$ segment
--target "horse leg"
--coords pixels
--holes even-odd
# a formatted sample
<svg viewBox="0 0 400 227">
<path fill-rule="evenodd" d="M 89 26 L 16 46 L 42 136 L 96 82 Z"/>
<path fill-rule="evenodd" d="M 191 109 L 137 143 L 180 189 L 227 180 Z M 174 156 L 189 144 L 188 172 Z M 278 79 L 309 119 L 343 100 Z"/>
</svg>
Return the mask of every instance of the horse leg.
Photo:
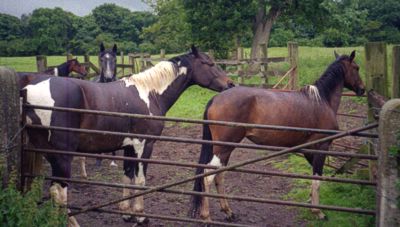
<svg viewBox="0 0 400 227">
<path fill-rule="evenodd" d="M 110 166 L 114 167 L 118 167 L 118 166 L 115 162 L 114 160 L 111 160 Z M 114 157 L 116 155 L 115 151 L 113 151 L 112 154 Z"/>
<path fill-rule="evenodd" d="M 232 222 L 236 221 L 237 219 L 236 215 L 235 215 L 230 207 L 226 198 L 220 198 L 220 203 L 221 211 L 222 211 L 227 215 L 226 220 Z M 216 174 L 215 179 L 215 184 L 217 191 L 218 194 L 224 195 L 225 193 L 224 180 L 225 172 L 221 172 L 223 173 Z"/>
<path fill-rule="evenodd" d="M 129 185 L 133 183 L 132 179 L 133 179 L 135 171 L 135 164 L 137 164 L 133 161 L 124 160 L 123 163 L 124 172 L 124 176 L 122 178 L 122 183 L 125 184 L 129 184 Z M 124 200 L 119 203 L 119 208 L 121 211 L 125 211 L 129 212 L 131 207 L 131 203 L 130 200 Z M 125 147 L 124 148 L 124 156 L 127 157 L 136 157 L 135 152 L 133 146 L 127 146 Z M 123 192 L 121 196 L 126 197 L 131 195 L 131 189 L 127 188 L 123 188 Z M 126 221 L 132 221 L 132 216 L 130 215 L 122 215 L 123 220 Z"/>
<path fill-rule="evenodd" d="M 48 159 L 51 165 L 52 169 L 52 175 L 56 177 L 60 177 L 69 178 L 71 177 L 71 168 L 72 156 L 64 156 L 56 155 L 58 156 L 53 156 Z M 50 194 L 55 203 L 62 206 L 67 206 L 67 199 L 68 195 L 67 193 L 68 189 L 68 185 L 63 182 L 58 182 L 54 181 L 51 186 L 49 190 L 50 190 Z M 78 227 L 80 226 L 77 221 L 75 217 L 72 216 L 68 218 L 68 227 Z M 67 210 L 68 214 L 70 211 L 68 208 Z"/>
<path fill-rule="evenodd" d="M 227 166 L 231 151 L 235 148 L 231 147 L 213 146 L 213 152 L 214 154 L 212 160 L 207 164 L 213 166 L 222 167 L 223 164 Z M 210 186 L 213 182 L 215 177 L 215 182 L 218 194 L 225 194 L 225 190 L 224 188 L 223 181 L 224 173 L 219 173 L 221 174 L 210 175 L 204 178 L 203 182 L 204 186 L 204 192 L 209 193 L 210 191 Z M 207 196 L 203 196 L 200 211 L 200 217 L 205 220 L 211 221 L 209 210 L 209 200 Z M 236 219 L 226 199 L 224 198 L 220 200 L 221 210 L 225 212 L 227 216 L 226 219 L 232 221 Z M 209 168 L 204 170 L 205 173 L 211 171 Z"/>
<path fill-rule="evenodd" d="M 155 141 L 151 140 L 146 142 L 146 139 L 141 142 L 139 141 L 133 144 L 138 158 L 144 158 L 146 159 L 150 158 L 153 147 Z M 147 170 L 147 164 L 149 163 L 138 162 L 137 168 L 135 172 L 135 185 L 140 186 L 145 186 L 145 178 Z M 137 213 L 144 213 L 144 201 L 143 196 L 140 196 L 135 198 L 134 205 L 134 212 Z M 143 224 L 147 224 L 150 220 L 146 217 L 139 217 L 141 216 L 137 217 L 136 218 L 137 223 Z M 139 192 L 139 190 L 135 190 L 135 193 Z"/>
<path fill-rule="evenodd" d="M 81 173 L 81 177 L 83 178 L 87 178 L 86 166 L 85 165 L 86 157 L 82 157 L 84 156 L 80 157 L 79 158 L 81 172 L 79 173 Z"/>
<path fill-rule="evenodd" d="M 313 175 L 322 176 L 323 172 L 323 166 L 325 161 L 326 155 L 316 154 L 315 155 L 314 153 L 312 162 L 313 170 Z M 314 205 L 319 205 L 320 201 L 319 191 L 320 187 L 320 180 L 312 180 L 311 189 L 311 204 Z M 312 208 L 311 211 L 313 213 L 320 219 L 326 219 L 327 217 L 321 210 L 316 208 Z M 330 143 L 327 143 L 320 146 L 319 149 L 326 150 L 328 150 Z"/>
</svg>

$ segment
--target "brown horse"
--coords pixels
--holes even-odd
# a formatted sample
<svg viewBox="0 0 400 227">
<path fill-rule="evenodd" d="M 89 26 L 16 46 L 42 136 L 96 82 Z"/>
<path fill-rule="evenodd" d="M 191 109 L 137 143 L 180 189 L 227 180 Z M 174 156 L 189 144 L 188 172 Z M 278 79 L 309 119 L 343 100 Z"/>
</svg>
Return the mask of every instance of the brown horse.
<svg viewBox="0 0 400 227">
<path fill-rule="evenodd" d="M 304 87 L 300 91 L 288 92 L 279 92 L 272 90 L 244 87 L 236 87 L 218 94 L 210 100 L 204 114 L 204 119 L 235 122 L 241 122 L 259 124 L 325 129 L 338 129 L 336 115 L 340 102 L 343 86 L 362 96 L 364 92 L 364 86 L 359 74 L 359 66 L 354 62 L 355 50 L 349 56 L 336 56 L 336 60 L 330 65 L 322 76 L 312 85 Z M 282 131 L 213 125 L 203 125 L 203 139 L 219 141 L 239 142 L 245 137 L 257 144 L 290 147 L 325 137 L 326 135 L 313 133 L 289 131 Z M 226 166 L 234 147 L 226 146 L 215 146 L 204 144 L 202 148 L 199 163 L 217 166 Z M 214 178 L 218 193 L 224 194 L 224 175 L 221 173 L 196 180 L 194 186 L 194 191 L 202 191 L 209 192 Z M 196 217 L 200 207 L 200 218 L 210 220 L 208 197 L 194 196 L 191 214 Z M 325 155 L 317 154 L 305 154 L 305 158 L 313 166 L 313 175 L 322 175 Z M 319 180 L 312 180 L 311 199 L 313 205 L 319 204 Z M 226 199 L 220 199 L 221 210 L 225 212 L 228 220 L 234 220 L 235 216 L 230 208 Z M 328 150 L 331 142 L 328 142 L 311 147 L 315 149 Z M 325 218 L 324 214 L 318 209 L 311 210 L 321 218 Z M 198 168 L 196 174 L 204 173 L 204 168 Z"/>
<path fill-rule="evenodd" d="M 33 80 L 38 78 L 39 77 L 46 77 L 50 75 L 55 76 L 65 77 L 69 77 L 71 72 L 75 72 L 79 74 L 81 78 L 85 77 L 87 74 L 86 68 L 82 65 L 81 65 L 77 59 L 72 59 L 53 68 L 47 70 L 43 72 L 19 72 L 17 73 L 19 82 L 19 87 L 22 88 L 26 86 L 28 84 Z"/>
</svg>

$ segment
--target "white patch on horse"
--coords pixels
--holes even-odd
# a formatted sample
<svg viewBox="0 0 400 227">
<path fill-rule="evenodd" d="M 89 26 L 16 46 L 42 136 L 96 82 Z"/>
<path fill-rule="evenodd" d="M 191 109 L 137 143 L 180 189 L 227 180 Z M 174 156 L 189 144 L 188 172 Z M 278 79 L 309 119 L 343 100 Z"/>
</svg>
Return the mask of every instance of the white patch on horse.
<svg viewBox="0 0 400 227">
<path fill-rule="evenodd" d="M 127 87 L 131 86 L 135 86 L 138 91 L 140 97 L 146 104 L 149 110 L 150 108 L 150 103 L 149 96 L 151 91 L 157 94 L 161 95 L 176 78 L 178 75 L 176 71 L 175 67 L 173 63 L 168 61 L 161 61 L 153 67 L 146 70 L 146 71 L 136 74 L 134 74 L 129 77 L 122 78 L 121 80 L 125 82 L 125 86 Z"/>
<path fill-rule="evenodd" d="M 318 89 L 315 85 L 308 85 L 306 88 L 309 96 L 310 96 L 318 102 L 322 100 L 321 99 Z"/>
<path fill-rule="evenodd" d="M 218 156 L 214 155 L 212 159 L 208 164 L 208 165 L 220 167 L 222 166 L 220 159 Z M 206 180 L 208 184 L 211 184 L 213 182 L 215 175 L 214 173 L 213 175 L 212 175 L 205 177 L 205 181 Z M 210 169 L 206 169 L 205 172 L 211 171 L 210 170 Z"/>
<path fill-rule="evenodd" d="M 104 74 L 106 78 L 111 78 L 113 73 L 112 74 L 110 63 L 111 62 L 107 59 L 110 59 L 110 54 L 106 53 L 108 54 L 105 54 L 104 56 L 107 60 L 106 69 L 105 74 Z"/>
<path fill-rule="evenodd" d="M 135 177 L 135 185 L 145 185 L 145 178 L 144 173 L 143 164 L 144 163 L 140 162 L 138 164 L 138 171 Z M 133 145 L 138 158 L 142 158 L 146 141 L 147 140 L 143 140 L 141 143 L 139 139 L 133 139 Z"/>
<path fill-rule="evenodd" d="M 54 67 L 54 74 L 55 76 L 59 76 L 58 70 L 57 66 L 55 69 Z"/>
<path fill-rule="evenodd" d="M 55 100 L 52 98 L 50 88 L 50 79 L 47 79 L 37 84 L 31 85 L 27 85 L 24 89 L 28 90 L 27 91 L 27 102 L 33 105 L 54 106 Z M 51 120 L 52 111 L 50 110 L 34 109 L 35 114 L 39 117 L 40 121 L 43 126 L 50 126 Z M 49 129 L 48 141 L 49 140 L 50 142 L 51 133 Z"/>
<path fill-rule="evenodd" d="M 179 67 L 179 69 L 178 76 L 182 75 L 186 75 L 187 73 L 187 67 L 182 66 L 184 67 Z"/>
</svg>

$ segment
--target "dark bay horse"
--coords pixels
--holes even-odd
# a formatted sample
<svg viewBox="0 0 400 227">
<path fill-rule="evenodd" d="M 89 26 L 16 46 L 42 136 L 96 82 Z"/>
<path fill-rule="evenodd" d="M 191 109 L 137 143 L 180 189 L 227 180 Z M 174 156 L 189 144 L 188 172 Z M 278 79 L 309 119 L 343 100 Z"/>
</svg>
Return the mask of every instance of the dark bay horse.
<svg viewBox="0 0 400 227">
<path fill-rule="evenodd" d="M 167 61 L 162 61 L 153 67 L 141 73 L 109 83 L 96 83 L 88 81 L 58 77 L 49 77 L 35 80 L 25 87 L 27 91 L 27 101 L 32 104 L 61 107 L 75 108 L 163 116 L 189 86 L 198 85 L 219 92 L 234 86 L 232 82 L 220 68 L 205 54 L 200 52 L 193 46 L 190 53 L 175 57 Z M 36 147 L 90 153 L 97 153 L 110 152 L 122 148 L 126 157 L 150 158 L 155 140 L 126 137 L 69 132 L 53 130 L 35 129 L 30 128 L 27 132 L 31 143 Z M 27 109 L 27 122 L 35 125 L 54 126 L 112 131 L 156 135 L 160 135 L 165 124 L 161 121 L 105 116 L 82 113 L 65 112 L 34 109 Z M 123 165 L 124 169 L 123 183 L 129 184 L 144 185 L 147 167 L 147 163 L 128 161 L 124 161 Z M 70 178 L 72 157 L 67 155 L 46 154 L 46 158 L 50 163 L 53 176 Z M 67 196 L 67 183 L 60 181 L 53 181 L 50 189 L 55 200 L 65 204 Z M 143 197 L 139 197 L 131 201 L 127 200 L 120 203 L 120 209 L 126 211 L 143 212 L 144 208 Z M 124 217 L 140 223 L 148 222 L 148 219 L 141 217 Z M 132 191 L 128 189 L 123 189 L 123 195 L 128 196 Z M 72 226 L 76 221 L 73 217 L 69 219 Z"/>
<path fill-rule="evenodd" d="M 84 66 L 80 64 L 78 60 L 76 59 L 71 59 L 66 62 L 59 65 L 51 69 L 49 69 L 44 72 L 18 72 L 17 75 L 19 78 L 19 87 L 22 88 L 24 87 L 37 77 L 40 77 L 40 75 L 46 76 L 50 75 L 64 77 L 69 77 L 71 72 L 75 72 L 81 75 L 82 78 L 86 76 L 87 72 Z"/>
<path fill-rule="evenodd" d="M 45 71 L 44 74 L 46 74 L 63 77 L 69 77 L 71 72 L 75 72 L 81 75 L 82 78 L 86 76 L 87 72 L 84 66 L 81 65 L 76 58 L 75 59 L 67 60 L 68 61 L 64 63 L 53 68 L 51 68 Z"/>
<path fill-rule="evenodd" d="M 336 115 L 340 102 L 343 86 L 362 96 L 364 92 L 364 86 L 359 74 L 359 66 L 354 62 L 355 52 L 353 51 L 350 56 L 336 56 L 336 60 L 329 66 L 321 77 L 312 85 L 307 86 L 298 91 L 290 92 L 281 92 L 272 90 L 244 87 L 236 87 L 218 94 L 210 100 L 204 114 L 204 119 L 224 121 L 272 125 L 325 129 L 338 129 Z M 203 140 L 239 142 L 245 137 L 257 144 L 290 147 L 325 137 L 327 135 L 303 132 L 256 129 L 215 125 L 203 125 Z M 222 146 L 202 145 L 199 163 L 222 167 L 227 165 L 234 147 Z M 214 180 L 218 193 L 224 194 L 224 174 L 222 173 L 195 180 L 194 191 L 210 192 L 210 186 Z M 209 212 L 209 202 L 207 197 L 194 196 L 191 214 L 195 217 L 200 210 L 200 218 L 207 220 L 211 220 Z M 325 159 L 325 155 L 317 154 L 305 154 L 305 158 L 312 165 L 312 174 L 322 176 Z M 319 204 L 319 180 L 313 180 L 311 190 L 312 204 Z M 221 210 L 225 212 L 228 220 L 234 220 L 235 217 L 226 199 L 220 199 Z M 328 150 L 331 142 L 328 142 L 311 147 L 315 149 Z M 326 218 L 319 209 L 311 209 L 321 218 Z M 196 174 L 204 173 L 204 168 L 198 168 Z"/>
<path fill-rule="evenodd" d="M 100 51 L 98 56 L 100 67 L 100 75 L 96 76 L 91 80 L 98 83 L 105 83 L 112 82 L 117 80 L 117 65 L 116 67 L 117 59 L 117 46 L 118 45 L 114 44 L 112 49 L 105 49 L 104 43 L 100 43 Z M 81 177 L 86 178 L 87 178 L 86 164 L 86 158 L 84 157 L 79 157 L 80 163 L 81 173 Z M 96 161 L 96 165 L 99 166 L 101 165 L 101 159 L 97 158 Z M 111 164 L 109 165 L 116 166 L 118 165 L 112 160 Z M 112 154 L 115 155 L 115 151 L 113 151 Z"/>
</svg>

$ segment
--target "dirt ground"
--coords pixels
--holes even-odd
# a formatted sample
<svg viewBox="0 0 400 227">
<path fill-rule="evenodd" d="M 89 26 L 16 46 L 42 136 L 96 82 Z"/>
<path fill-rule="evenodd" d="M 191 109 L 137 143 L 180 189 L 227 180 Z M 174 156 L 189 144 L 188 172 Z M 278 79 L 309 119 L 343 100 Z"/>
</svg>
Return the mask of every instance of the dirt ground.
<svg viewBox="0 0 400 227">
<path fill-rule="evenodd" d="M 244 202 L 232 200 L 230 204 L 232 209 L 241 219 L 235 223 L 253 226 L 307 226 L 307 221 L 299 219 L 299 209 L 291 207 L 249 202 Z M 252 196 L 260 198 L 277 199 L 285 199 L 284 197 L 292 188 L 292 179 L 279 177 L 266 176 L 229 172 L 225 178 L 226 190 L 228 194 L 243 196 Z M 121 198 L 122 189 L 78 184 L 71 184 L 69 188 L 69 202 L 71 206 L 87 207 Z M 153 193 L 145 197 L 145 212 L 151 214 L 172 215 L 185 218 L 190 207 L 190 196 L 164 193 Z M 155 159 L 197 163 L 200 149 L 199 145 L 157 141 L 151 157 Z M 194 175 L 194 169 L 162 165 L 150 164 L 146 181 L 146 186 L 155 186 L 183 179 Z M 87 159 L 87 169 L 90 180 L 120 183 L 122 175 L 122 162 L 118 161 L 118 167 L 109 167 L 110 160 L 104 160 L 101 167 L 95 167 L 95 159 Z M 113 226 L 118 227 L 133 226 L 133 223 L 124 222 L 120 215 L 90 212 L 76 216 L 79 223 L 82 227 L 103 226 Z M 163 135 L 170 136 L 180 136 L 201 139 L 201 126 L 183 126 L 174 124 L 167 126 L 164 130 Z M 230 164 L 244 160 L 258 157 L 264 152 L 244 149 L 237 149 L 232 153 Z M 355 114 L 366 115 L 366 106 L 355 103 L 345 99 L 342 104 L 339 112 Z M 218 200 L 210 198 L 210 213 L 213 221 L 225 222 L 225 215 L 220 211 Z M 341 129 L 349 129 L 363 125 L 364 120 L 359 118 L 339 117 Z M 198 226 L 196 224 L 150 219 L 149 226 Z M 250 169 L 265 170 L 275 170 L 269 161 L 264 161 L 245 167 Z M 357 147 L 361 144 L 363 140 L 350 137 L 340 140 L 341 143 Z M 73 176 L 80 179 L 79 175 L 78 160 L 73 161 Z M 192 190 L 192 183 L 174 187 L 174 189 Z M 344 148 L 333 146 L 332 150 L 345 150 Z M 118 210 L 117 205 L 106 208 Z M 279 162 L 283 157 L 274 160 Z M 336 164 L 332 160 L 330 164 Z M 214 186 L 211 192 L 215 192 Z"/>
</svg>

